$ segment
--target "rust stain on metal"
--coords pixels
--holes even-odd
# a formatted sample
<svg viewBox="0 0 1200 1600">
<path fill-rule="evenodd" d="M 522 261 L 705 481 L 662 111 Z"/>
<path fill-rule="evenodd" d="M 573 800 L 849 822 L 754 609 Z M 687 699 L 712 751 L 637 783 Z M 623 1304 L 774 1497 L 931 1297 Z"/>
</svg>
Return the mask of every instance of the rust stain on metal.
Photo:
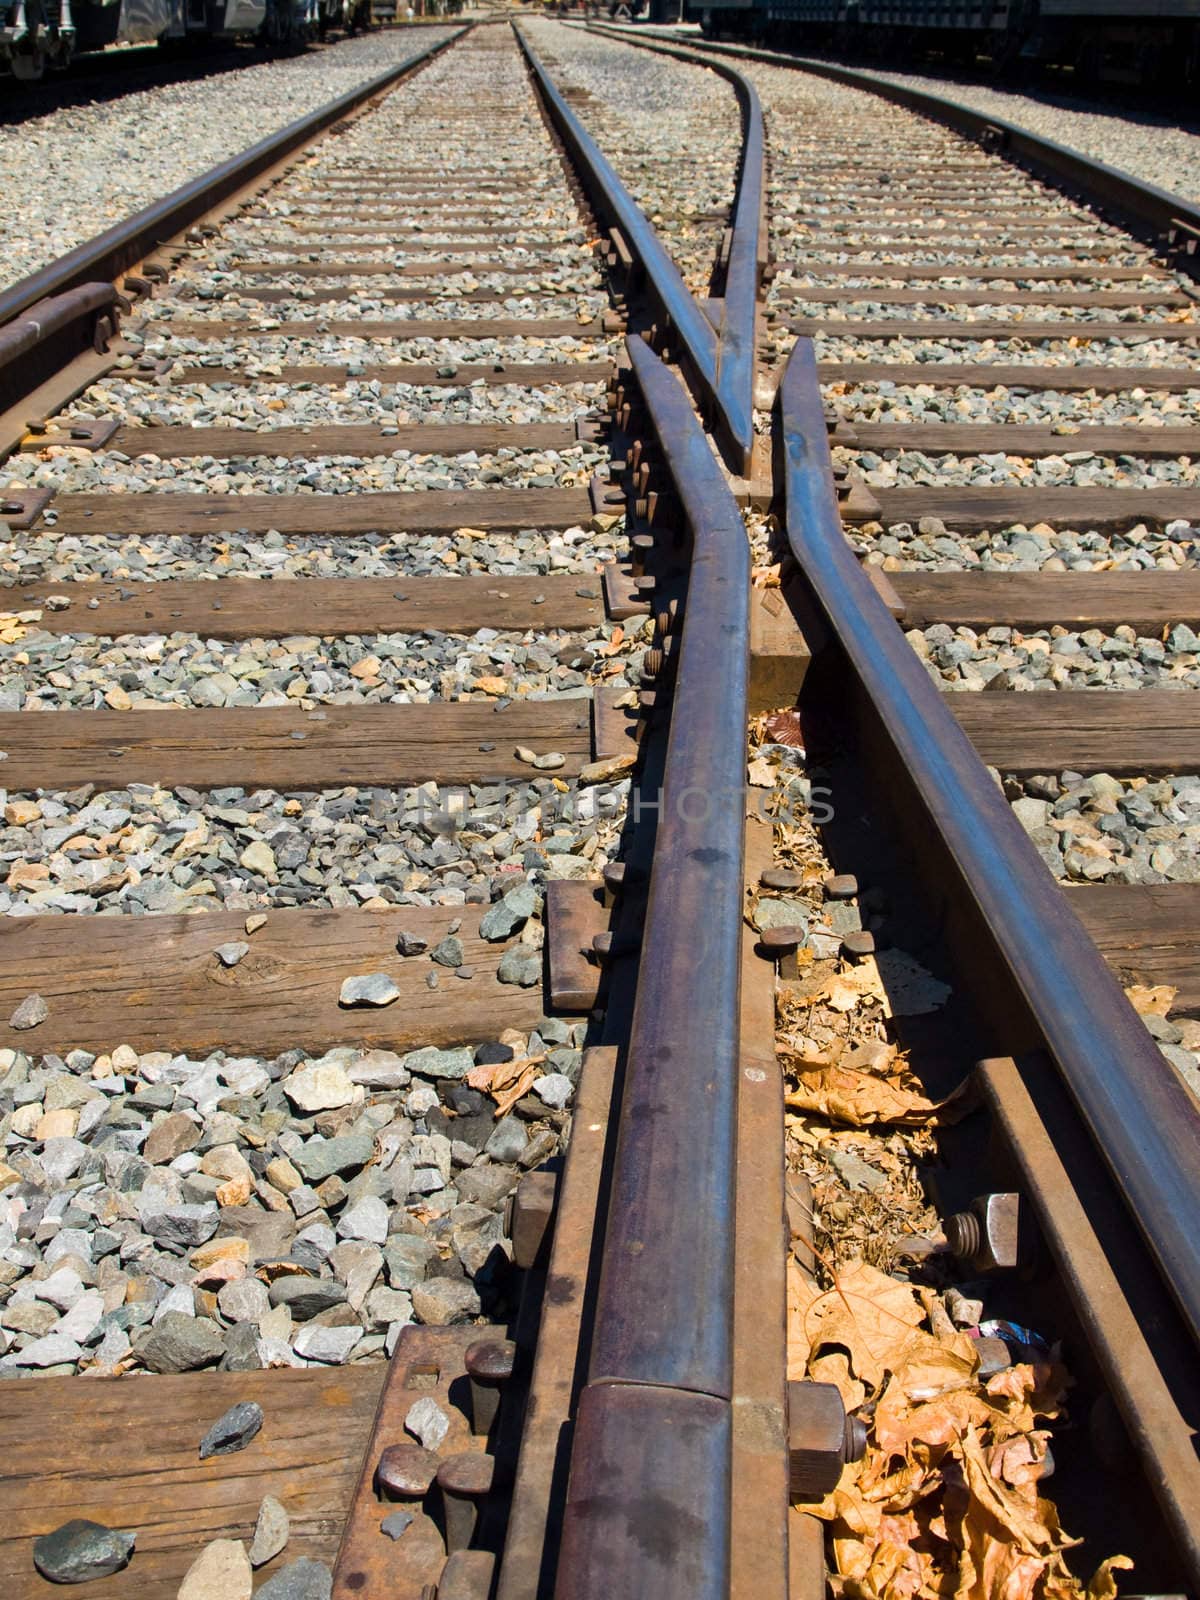
<svg viewBox="0 0 1200 1600">
<path fill-rule="evenodd" d="M 609 930 L 610 918 L 601 880 L 554 879 L 546 885 L 546 919 L 550 1004 L 551 1010 L 575 1014 L 587 1013 L 597 1004 L 603 969 L 593 954 L 593 940 Z"/>
<path fill-rule="evenodd" d="M 446 1562 L 445 1518 L 436 1478 L 440 1464 L 473 1452 L 481 1455 L 487 1440 L 476 1437 L 457 1401 L 467 1393 L 465 1352 L 488 1331 L 475 1326 L 437 1328 L 410 1326 L 404 1329 L 388 1370 L 334 1568 L 332 1600 L 419 1600 L 427 1586 L 437 1585 Z M 446 1416 L 450 1427 L 437 1453 L 421 1450 L 404 1426 L 411 1407 L 420 1399 L 432 1399 Z M 415 1519 L 399 1539 L 390 1538 L 381 1525 L 401 1508 Z M 386 1487 L 379 1482 L 381 1465 Z"/>
</svg>

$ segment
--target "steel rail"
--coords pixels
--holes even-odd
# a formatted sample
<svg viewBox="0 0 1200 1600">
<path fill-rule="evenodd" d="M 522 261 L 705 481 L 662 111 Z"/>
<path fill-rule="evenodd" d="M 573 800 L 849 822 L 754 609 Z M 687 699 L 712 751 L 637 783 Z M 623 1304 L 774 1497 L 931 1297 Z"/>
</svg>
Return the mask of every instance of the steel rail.
<svg viewBox="0 0 1200 1600">
<path fill-rule="evenodd" d="M 686 603 L 626 1067 L 592 1336 L 589 1373 L 576 1420 L 557 1594 L 574 1600 L 618 1594 L 669 1600 L 716 1600 L 726 1594 L 729 1552 L 736 1115 L 749 653 L 750 552 L 740 513 L 682 384 L 639 337 L 627 344 L 634 375 L 693 537 Z"/>
<path fill-rule="evenodd" d="M 766 177 L 764 121 L 757 90 L 740 73 L 715 62 L 711 67 L 733 84 L 743 113 L 743 146 L 736 198 L 732 213 L 732 231 L 719 328 L 717 388 L 722 404 L 738 439 L 745 441 L 743 472 L 749 475 L 754 434 L 754 397 L 758 306 L 768 248 L 765 211 Z"/>
<path fill-rule="evenodd" d="M 310 142 L 319 133 L 376 96 L 382 94 L 470 31 L 471 23 L 441 42 L 424 48 L 383 73 L 290 124 L 240 154 L 212 168 L 0 293 L 0 327 L 34 305 L 86 283 L 112 281 L 292 152 Z"/>
<path fill-rule="evenodd" d="M 81 321 L 127 304 L 115 287 L 108 283 L 88 283 L 31 307 L 27 312 L 0 328 L 0 377 L 7 365 L 15 363 L 35 350 L 41 343 Z"/>
<path fill-rule="evenodd" d="M 681 46 L 654 39 L 631 38 L 628 33 L 589 22 L 586 30 L 710 69 L 733 85 L 743 117 L 743 142 L 735 200 L 731 209 L 732 233 L 724 291 L 719 303 L 716 388 L 725 412 L 745 454 L 740 469 L 749 474 L 753 431 L 757 309 L 768 249 L 765 206 L 766 172 L 764 120 L 757 90 L 749 80 L 722 60 L 706 58 Z"/>
<path fill-rule="evenodd" d="M 957 722 L 857 561 L 842 532 L 812 342 L 800 339 L 792 352 L 781 383 L 787 536 L 793 553 L 929 817 L 956 866 L 1092 1135 L 1195 1338 L 1200 1339 L 1200 1233 L 1195 1225 L 1200 1195 L 1200 1114 L 1179 1077 L 1160 1052 Z"/>
<path fill-rule="evenodd" d="M 1160 239 L 1176 220 L 1200 231 L 1200 205 L 1066 145 L 1035 134 L 1013 122 L 969 107 L 942 95 L 889 82 L 868 72 L 807 57 L 791 56 L 760 47 L 704 41 L 688 45 L 702 55 L 722 55 L 805 72 L 879 96 L 949 126 L 978 142 L 985 134 L 996 141 L 992 147 L 1052 183 L 1081 191 L 1086 198 L 1118 215 L 1127 224 Z M 1199 255 L 1181 261 L 1184 268 L 1200 274 Z M 649 36 L 662 40 L 669 36 L 656 31 Z"/>
<path fill-rule="evenodd" d="M 729 322 L 718 332 L 692 295 L 653 226 L 630 195 L 593 138 L 575 116 L 524 34 L 514 25 L 515 32 L 560 138 L 580 173 L 597 216 L 606 227 L 616 226 L 645 271 L 649 299 L 681 340 L 689 374 L 696 380 L 703 409 L 711 416 L 719 438 L 737 471 L 748 472 L 753 439 L 754 314 L 760 274 L 762 197 L 764 192 L 762 119 L 756 96 L 746 120 L 741 173 L 746 192 L 740 195 L 729 271 L 737 270 Z"/>
</svg>

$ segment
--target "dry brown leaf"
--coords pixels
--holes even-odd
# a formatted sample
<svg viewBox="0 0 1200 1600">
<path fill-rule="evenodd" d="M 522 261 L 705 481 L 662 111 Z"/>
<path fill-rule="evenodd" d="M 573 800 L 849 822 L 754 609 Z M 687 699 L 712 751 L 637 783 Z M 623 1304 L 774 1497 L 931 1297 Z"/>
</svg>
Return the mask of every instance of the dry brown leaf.
<svg viewBox="0 0 1200 1600">
<path fill-rule="evenodd" d="M 1126 997 L 1139 1015 L 1156 1015 L 1166 1019 L 1179 991 L 1170 985 L 1148 986 L 1134 984 L 1125 989 Z"/>
<path fill-rule="evenodd" d="M 895 1370 L 895 1378 L 912 1400 L 931 1400 L 952 1394 L 964 1385 L 971 1383 L 978 1368 L 978 1355 L 975 1341 L 965 1332 L 957 1332 L 948 1337 L 938 1337 L 921 1332 L 910 1341 L 905 1359 Z"/>
<path fill-rule="evenodd" d="M 1123 1555 L 1104 1561 L 1086 1588 L 1069 1569 L 1064 1555 L 1076 1542 L 1062 1531 L 1054 1504 L 1039 1497 L 1049 1435 L 1034 1419 L 1055 1414 L 1068 1377 L 1060 1366 L 1021 1364 L 980 1383 L 974 1342 L 942 1316 L 926 1331 L 937 1300 L 856 1261 L 838 1273 L 830 1290 L 820 1291 L 798 1269 L 789 1276 L 789 1377 L 803 1374 L 836 1384 L 850 1408 L 870 1386 L 884 1385 L 872 1412 L 867 1455 L 844 1469 L 836 1489 L 810 1511 L 829 1525 L 829 1545 L 836 1571 L 833 1593 L 847 1600 L 1117 1600 L 1114 1573 L 1132 1565 Z"/>
<path fill-rule="evenodd" d="M 932 1447 L 949 1446 L 971 1425 L 984 1426 L 993 1414 L 993 1410 L 974 1388 L 960 1388 L 926 1402 L 913 1403 L 907 1391 L 907 1381 L 892 1377 L 877 1405 L 874 1423 L 874 1441 L 886 1457 L 908 1457 L 917 1446 Z"/>
<path fill-rule="evenodd" d="M 861 1494 L 851 1474 L 847 1473 L 832 1492 L 818 1505 L 811 1507 L 812 1513 L 827 1521 L 841 1523 L 847 1532 L 860 1538 L 874 1538 L 879 1532 L 884 1512 L 879 1506 L 869 1503 Z"/>
<path fill-rule="evenodd" d="M 494 1117 L 498 1120 L 518 1101 L 528 1092 L 538 1074 L 538 1065 L 531 1061 L 517 1079 L 502 1093 L 497 1096 Z"/>
<path fill-rule="evenodd" d="M 801 716 L 797 710 L 784 710 L 773 713 L 766 717 L 763 727 L 763 733 L 766 740 L 773 743 L 801 750 L 805 749 L 805 741 Z"/>
<path fill-rule="evenodd" d="M 840 1350 L 831 1350 L 813 1359 L 808 1365 L 807 1374 L 813 1381 L 834 1384 L 838 1389 L 847 1412 L 853 1412 L 864 1403 L 867 1397 L 867 1391 L 864 1385 L 852 1375 L 847 1354 Z"/>
<path fill-rule="evenodd" d="M 912 1290 L 861 1261 L 849 1264 L 836 1275 L 833 1288 L 816 1296 L 802 1317 L 811 1360 L 826 1345 L 839 1345 L 847 1351 L 854 1374 L 876 1388 L 887 1373 L 903 1364 L 913 1335 L 925 1315 Z"/>
<path fill-rule="evenodd" d="M 887 996 L 882 983 L 877 965 L 873 957 L 867 957 L 844 972 L 834 974 L 813 998 L 816 1002 L 825 1001 L 833 1010 L 844 1013 L 854 1010 L 866 1000 L 879 1000 L 887 1008 Z"/>
<path fill-rule="evenodd" d="M 844 1541 L 854 1570 L 842 1575 L 851 1579 L 844 1589 L 845 1595 L 866 1600 L 909 1600 L 926 1592 L 932 1575 L 931 1557 L 915 1545 L 921 1531 L 916 1518 L 906 1514 L 902 1516 L 890 1515 L 881 1518 L 876 1537 L 869 1542 L 858 1540 Z"/>
<path fill-rule="evenodd" d="M 516 1057 L 507 1062 L 476 1065 L 465 1076 L 469 1087 L 496 1096 L 521 1077 L 528 1067 L 540 1065 L 547 1059 L 545 1052 L 536 1055 Z"/>
<path fill-rule="evenodd" d="M 1130 1558 L 1123 1555 L 1117 1555 L 1103 1561 L 1094 1574 L 1087 1587 L 1088 1600 L 1114 1600 L 1117 1593 L 1117 1582 L 1113 1575 L 1114 1571 L 1121 1570 L 1128 1571 L 1134 1569 L 1134 1563 Z"/>
<path fill-rule="evenodd" d="M 931 1101 L 918 1090 L 891 1079 L 839 1066 L 795 1068 L 797 1087 L 786 1095 L 785 1104 L 791 1109 L 819 1115 L 861 1127 L 883 1123 L 894 1125 L 919 1125 L 937 1118 L 941 1103 Z"/>
<path fill-rule="evenodd" d="M 977 1574 L 984 1574 L 997 1557 L 988 1547 L 993 1540 L 1006 1549 L 1045 1559 L 1079 1541 L 1067 1539 L 1059 1527 L 1052 1503 L 1037 1500 L 1036 1489 L 1016 1489 L 998 1480 L 992 1471 L 977 1430 L 970 1426 L 963 1436 L 958 1454 L 967 1500 L 951 1497 L 961 1509 L 959 1516 L 960 1541 L 966 1556 L 971 1556 Z M 964 1583 L 961 1571 L 958 1593 L 964 1597 L 973 1593 L 996 1594 L 995 1588 L 988 1586 L 981 1592 Z M 954 1512 L 947 1506 L 947 1525 L 953 1537 Z"/>
</svg>

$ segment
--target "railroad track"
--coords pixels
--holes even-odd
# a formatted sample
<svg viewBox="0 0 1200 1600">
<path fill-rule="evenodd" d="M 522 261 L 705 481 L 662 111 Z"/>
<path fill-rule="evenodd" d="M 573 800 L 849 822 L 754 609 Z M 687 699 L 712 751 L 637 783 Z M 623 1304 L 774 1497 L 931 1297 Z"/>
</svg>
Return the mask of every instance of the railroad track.
<svg viewBox="0 0 1200 1600">
<path fill-rule="evenodd" d="M 265 1491 L 292 1514 L 287 1554 L 333 1562 L 336 1596 L 820 1595 L 829 1557 L 839 1585 L 950 1582 L 1074 1595 L 1103 1558 L 1129 1553 L 1140 1590 L 1182 1591 L 1195 1575 L 1196 1102 L 1190 1097 L 1194 882 L 1103 846 L 1103 820 L 1187 803 L 1139 781 L 1195 771 L 1188 686 L 1085 694 L 1061 659 L 1041 695 L 944 693 L 939 680 L 1017 687 L 1038 631 L 1161 638 L 1164 673 L 1196 618 L 1189 429 L 1192 299 L 1143 240 L 954 133 L 774 66 L 720 66 L 743 121 L 741 165 L 702 304 L 704 215 L 659 236 L 636 203 L 649 179 L 577 75 L 575 29 L 476 27 L 385 98 L 382 87 L 225 174 L 5 297 L 0 346 L 6 486 L 5 860 L 9 1222 L 6 1404 L 19 1502 L 0 1552 L 12 1593 L 42 1594 L 29 1544 L 74 1514 L 139 1533 L 126 1581 L 168 1595 L 208 1540 L 250 1540 Z M 198 1439 L 228 1404 L 254 1398 L 266 1421 L 244 1451 L 197 1464 Z M 122 1427 L 129 1476 L 59 1470 L 59 1437 L 86 1463 Z M 1091 488 L 1043 476 L 1081 434 L 1100 465 Z M 1065 1528 L 1086 1538 L 1073 1569 L 1038 1493 L 1049 1471 Z M 229 1592 L 250 1592 L 244 1554 L 205 1553 Z M 1081 393 L 1070 436 L 1040 396 Z M 85 1384 L 75 1374 L 149 1370 L 154 1378 Z M 115 327 L 121 275 L 140 299 Z M 130 1480 L 157 1485 L 131 1517 Z"/>
<path fill-rule="evenodd" d="M 869 880 L 862 920 L 887 965 L 889 945 L 963 977 L 976 1019 L 893 1021 L 930 1093 L 964 1086 L 959 1062 L 986 1056 L 969 1082 L 988 1104 L 996 1150 L 987 1205 L 973 1135 L 943 1134 L 951 1175 L 915 1167 L 944 1210 L 975 1206 L 967 1254 L 980 1269 L 1000 1236 L 997 1194 L 1026 1209 L 1074 1302 L 1091 1375 L 1070 1409 L 1091 1415 L 1087 1466 L 1055 1498 L 1125 1549 L 1137 1530 L 1118 1521 L 1103 1473 L 1140 1455 L 1167 1527 L 1138 1559 L 1145 1573 L 1168 1543 L 1182 1568 L 1195 1571 L 1192 1359 L 1196 1326 L 1185 1240 L 1196 1152 L 1194 1026 L 1194 864 L 1122 824 L 1139 810 L 1150 828 L 1190 790 L 1195 552 L 1195 209 L 1029 136 L 905 90 L 863 95 L 870 81 L 841 70 L 791 71 L 759 51 L 689 53 L 740 74 L 762 97 L 769 146 L 772 259 L 763 352 L 779 397 L 773 426 L 779 535 L 759 542 L 760 561 L 775 559 L 791 611 L 813 628 L 819 646 L 791 735 L 828 789 L 827 865 Z M 861 1211 L 802 1126 L 789 1133 L 791 1158 L 816 1182 L 818 1237 L 834 1260 L 861 1251 Z M 781 1041 L 798 1087 L 788 1104 L 828 1115 L 841 1029 L 798 1026 L 785 1001 Z M 851 1488 L 842 1507 L 825 1507 L 847 1574 L 860 1574 L 883 1556 Z M 867 1496 L 903 1515 L 912 1500 L 883 1494 L 868 1445 Z M 792 1361 L 816 1376 L 824 1351 L 793 1337 Z M 1049 1289 L 1014 1298 L 1034 1326 Z M 766 937 L 802 954 L 812 947 L 787 928 Z M 1121 1413 L 1124 1443 L 1114 1456 L 1104 1418 Z M 801 964 L 794 999 L 822 999 Z M 1139 1023 L 1119 991 L 1160 1012 Z M 793 904 L 798 925 L 819 909 L 811 894 Z M 1129 652 L 1138 671 L 1091 665 Z M 1154 1194 L 1145 1179 L 1172 1169 L 1174 1178 Z M 909 922 L 923 901 L 926 945 Z M 917 884 L 895 862 L 915 853 Z M 1138 1300 L 1153 1276 L 1158 1310 Z M 906 1278 L 902 1239 L 890 1259 Z M 901 1229 L 929 1227 L 910 1211 Z"/>
</svg>

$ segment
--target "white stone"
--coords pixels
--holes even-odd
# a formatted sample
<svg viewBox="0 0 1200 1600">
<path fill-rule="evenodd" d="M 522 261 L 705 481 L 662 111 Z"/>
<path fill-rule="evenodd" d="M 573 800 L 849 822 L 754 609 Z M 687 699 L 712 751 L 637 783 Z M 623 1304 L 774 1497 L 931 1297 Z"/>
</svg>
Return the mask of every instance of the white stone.
<svg viewBox="0 0 1200 1600">
<path fill-rule="evenodd" d="M 172 1286 L 158 1303 L 153 1314 L 152 1322 L 156 1324 L 166 1315 L 171 1312 L 178 1312 L 189 1317 L 195 1317 L 195 1302 L 192 1288 L 185 1284 Z"/>
<path fill-rule="evenodd" d="M 188 1570 L 178 1591 L 178 1600 L 250 1600 L 253 1586 L 253 1572 L 242 1541 L 218 1539 L 206 1546 Z"/>
<path fill-rule="evenodd" d="M 436 1451 L 445 1439 L 449 1429 L 449 1420 L 439 1405 L 430 1396 L 423 1396 L 410 1408 L 405 1418 L 405 1427 L 427 1450 Z"/>
<path fill-rule="evenodd" d="M 365 1005 L 386 1006 L 395 1002 L 400 996 L 401 991 L 395 982 L 385 973 L 377 972 L 349 977 L 342 983 L 339 995 L 339 1004 L 343 1007 L 353 1007 Z"/>
<path fill-rule="evenodd" d="M 345 1362 L 361 1338 L 363 1330 L 360 1326 L 329 1326 L 309 1322 L 301 1328 L 293 1341 L 293 1348 L 297 1354 L 307 1360 L 331 1364 L 339 1364 Z"/>
<path fill-rule="evenodd" d="M 379 1245 L 387 1240 L 389 1216 L 387 1207 L 381 1198 L 367 1194 L 343 1212 L 338 1221 L 336 1230 L 340 1238 L 364 1241 Z"/>
<path fill-rule="evenodd" d="M 545 1104 L 553 1109 L 564 1109 L 573 1092 L 573 1086 L 569 1077 L 559 1073 L 551 1073 L 534 1080 L 532 1089 Z"/>
<path fill-rule="evenodd" d="M 297 1109 L 308 1112 L 340 1108 L 350 1104 L 354 1098 L 355 1086 L 342 1066 L 334 1062 L 316 1062 L 305 1066 L 292 1073 L 284 1082 L 283 1087 L 288 1098 Z"/>
<path fill-rule="evenodd" d="M 30 1342 L 20 1350 L 15 1350 L 3 1358 L 3 1364 L 41 1368 L 76 1362 L 82 1354 L 81 1346 L 75 1341 L 56 1332 Z"/>
<path fill-rule="evenodd" d="M 53 1333 L 73 1340 L 83 1344 L 100 1324 L 105 1312 L 104 1296 L 98 1289 L 88 1289 L 60 1319 L 53 1329 Z"/>
<path fill-rule="evenodd" d="M 261 1504 L 249 1553 L 250 1565 L 256 1568 L 263 1565 L 281 1552 L 288 1542 L 290 1527 L 288 1513 L 280 1501 L 273 1496 L 267 1494 Z"/>
<path fill-rule="evenodd" d="M 47 1278 L 32 1285 L 32 1293 L 36 1298 L 48 1302 L 64 1313 L 79 1301 L 85 1292 L 85 1287 L 78 1273 L 71 1266 L 63 1266 Z"/>
</svg>

